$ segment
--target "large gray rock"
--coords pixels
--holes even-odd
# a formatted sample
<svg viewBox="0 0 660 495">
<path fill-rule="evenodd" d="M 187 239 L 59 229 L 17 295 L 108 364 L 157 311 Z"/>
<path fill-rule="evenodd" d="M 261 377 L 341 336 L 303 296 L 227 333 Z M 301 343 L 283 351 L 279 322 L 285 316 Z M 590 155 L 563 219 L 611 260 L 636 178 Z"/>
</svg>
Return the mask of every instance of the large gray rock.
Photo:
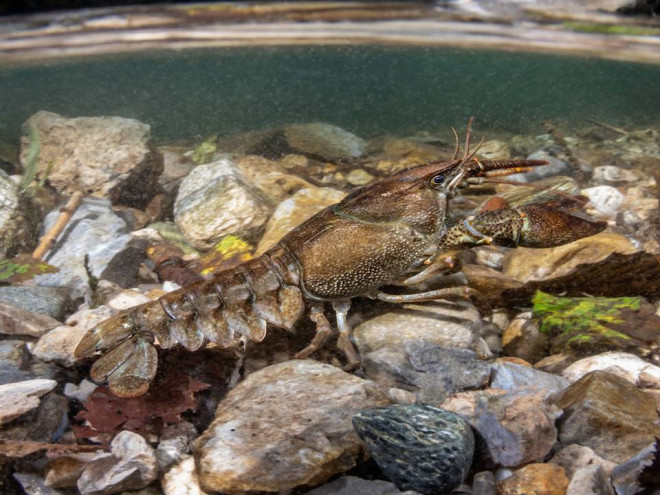
<svg viewBox="0 0 660 495">
<path fill-rule="evenodd" d="M 500 362 L 492 364 L 492 372 L 491 387 L 509 391 L 516 391 L 525 388 L 538 389 L 550 394 L 559 392 L 566 388 L 571 382 L 565 378 L 529 367 L 509 362 Z"/>
<path fill-rule="evenodd" d="M 389 404 L 389 400 L 370 382 L 344 372 L 337 368 L 310 360 L 293 360 L 265 368 L 248 376 L 246 380 L 238 384 L 219 405 L 213 423 L 194 444 L 201 487 L 204 491 L 230 493 L 254 491 L 281 492 L 303 485 L 313 486 L 321 483 L 334 475 L 351 469 L 364 455 L 364 447 L 351 425 L 351 417 L 362 409 Z"/>
<path fill-rule="evenodd" d="M 233 163 L 228 160 L 222 160 L 196 167 L 181 183 L 174 205 L 174 217 L 177 225 L 186 238 L 195 248 L 204 250 L 209 249 L 220 239 L 227 235 L 234 235 L 249 241 L 255 240 L 262 231 L 272 211 L 271 207 L 257 194 L 251 189 Z"/>
<path fill-rule="evenodd" d="M 285 133 L 288 144 L 294 149 L 303 153 L 316 156 L 330 161 L 345 160 L 361 157 L 365 152 L 367 145 L 365 141 L 352 133 L 333 125 L 319 122 L 299 124 L 286 126 Z"/>
<path fill-rule="evenodd" d="M 0 333 L 11 335 L 22 335 L 34 337 L 40 337 L 53 328 L 61 324 L 60 322 L 48 316 L 31 312 L 11 305 L 0 302 Z"/>
<path fill-rule="evenodd" d="M 26 215 L 24 204 L 19 195 L 17 184 L 12 180 L 2 171 L 0 171 L 0 258 L 12 257 L 19 252 L 31 248 L 34 241 L 34 237 L 29 220 Z"/>
<path fill-rule="evenodd" d="M 94 276 L 113 282 L 125 287 L 134 283 L 139 267 L 144 257 L 144 247 L 141 242 L 133 240 L 124 221 L 114 213 L 108 200 L 99 198 L 85 198 L 56 243 L 49 252 L 44 261 L 58 268 L 59 272 L 40 275 L 34 279 L 38 285 L 53 287 L 66 287 L 73 298 L 82 297 L 88 293 L 88 278 L 84 265 L 84 257 L 88 254 L 90 267 Z M 59 215 L 59 210 L 54 210 L 47 215 L 44 226 L 44 232 L 49 230 Z"/>
<path fill-rule="evenodd" d="M 150 146 L 150 126 L 136 120 L 117 117 L 90 117 L 68 118 L 49 112 L 41 111 L 29 118 L 25 125 L 36 130 L 40 146 L 38 165 L 39 174 L 43 175 L 49 167 L 48 180 L 58 191 L 67 194 L 79 191 L 108 198 L 115 204 L 126 204 L 130 206 L 144 206 L 155 192 L 158 178 L 163 169 L 162 156 Z M 21 141 L 21 159 L 25 161 L 29 148 L 29 139 L 25 135 Z"/>
</svg>

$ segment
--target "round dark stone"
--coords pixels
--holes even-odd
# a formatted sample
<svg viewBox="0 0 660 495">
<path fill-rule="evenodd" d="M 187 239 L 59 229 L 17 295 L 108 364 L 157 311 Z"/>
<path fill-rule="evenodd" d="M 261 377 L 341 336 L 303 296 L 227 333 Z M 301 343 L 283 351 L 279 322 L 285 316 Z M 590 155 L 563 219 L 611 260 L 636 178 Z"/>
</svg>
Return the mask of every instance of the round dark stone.
<svg viewBox="0 0 660 495">
<path fill-rule="evenodd" d="M 384 474 L 402 490 L 414 490 L 425 495 L 434 495 L 451 491 L 465 480 L 472 462 L 474 447 L 474 437 L 469 423 L 454 413 L 431 406 L 402 404 L 364 410 L 353 417 L 353 425 L 358 434 L 365 442 L 369 451 Z"/>
</svg>

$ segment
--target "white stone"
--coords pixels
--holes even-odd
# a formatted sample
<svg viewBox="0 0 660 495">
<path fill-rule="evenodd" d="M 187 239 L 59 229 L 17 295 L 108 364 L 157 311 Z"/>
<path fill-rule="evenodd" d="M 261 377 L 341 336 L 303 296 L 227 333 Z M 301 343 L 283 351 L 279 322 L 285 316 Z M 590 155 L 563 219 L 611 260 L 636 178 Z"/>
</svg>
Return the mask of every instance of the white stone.
<svg viewBox="0 0 660 495">
<path fill-rule="evenodd" d="M 624 195 L 614 187 L 605 185 L 602 185 L 584 189 L 580 192 L 589 198 L 591 205 L 603 215 L 609 218 L 613 218 L 619 210 L 624 200 Z"/>
<path fill-rule="evenodd" d="M 630 171 L 611 165 L 606 165 L 602 166 L 594 167 L 593 180 L 596 182 L 604 183 L 613 182 L 632 182 L 638 180 L 637 175 Z"/>
<path fill-rule="evenodd" d="M 66 383 L 63 392 L 65 396 L 69 398 L 78 400 L 79 402 L 84 403 L 92 392 L 97 388 L 97 385 L 87 379 L 83 379 L 79 385 L 77 385 L 70 383 Z"/>
<path fill-rule="evenodd" d="M 37 379 L 0 385 L 0 424 L 4 424 L 39 406 L 41 396 L 51 391 L 57 385 L 56 381 L 48 379 Z"/>
<path fill-rule="evenodd" d="M 165 495 L 205 495 L 208 493 L 201 489 L 195 466 L 195 462 L 193 457 L 189 455 L 184 458 L 163 475 L 161 482 L 161 487 Z"/>
<path fill-rule="evenodd" d="M 623 378 L 640 387 L 647 388 L 660 388 L 660 367 L 652 364 L 635 355 L 622 352 L 608 352 L 601 354 L 584 358 L 573 363 L 562 372 L 563 376 L 572 382 L 576 381 L 589 372 L 598 370 L 608 372 Z"/>
</svg>

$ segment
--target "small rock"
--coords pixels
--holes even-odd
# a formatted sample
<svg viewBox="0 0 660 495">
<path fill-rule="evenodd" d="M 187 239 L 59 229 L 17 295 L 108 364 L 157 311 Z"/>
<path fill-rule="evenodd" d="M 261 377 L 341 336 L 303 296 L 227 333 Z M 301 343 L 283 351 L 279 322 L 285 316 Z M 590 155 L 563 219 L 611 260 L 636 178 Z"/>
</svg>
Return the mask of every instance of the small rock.
<svg viewBox="0 0 660 495">
<path fill-rule="evenodd" d="M 158 460 L 159 470 L 164 471 L 172 465 L 182 460 L 190 451 L 192 440 L 197 437 L 197 432 L 194 426 L 186 420 L 176 424 L 166 426 L 160 436 L 160 441 L 156 450 L 156 455 Z"/>
<path fill-rule="evenodd" d="M 505 253 L 501 247 L 489 245 L 487 246 L 481 246 L 471 249 L 476 258 L 476 263 L 497 270 L 501 270 Z"/>
<path fill-rule="evenodd" d="M 374 180 L 374 176 L 370 174 L 366 171 L 362 169 L 353 169 L 346 177 L 346 181 L 350 184 L 354 186 L 362 186 L 368 184 Z"/>
<path fill-rule="evenodd" d="M 352 476 L 342 476 L 322 486 L 305 493 L 305 495 L 416 495 L 417 492 L 407 490 L 403 492 L 398 489 L 393 483 L 381 480 L 368 480 L 359 478 Z"/>
<path fill-rule="evenodd" d="M 457 394 L 441 404 L 443 408 L 454 411 L 467 419 L 485 442 L 488 455 L 494 463 L 507 467 L 515 467 L 531 462 L 542 460 L 550 451 L 557 441 L 557 432 L 554 422 L 560 411 L 546 402 L 546 392 L 542 390 L 526 390 L 506 393 L 493 388 L 480 391 Z"/>
<path fill-rule="evenodd" d="M 526 312 L 518 315 L 513 319 L 502 335 L 502 343 L 503 349 L 508 355 L 521 358 L 531 363 L 535 363 L 546 356 L 548 343 L 547 337 L 539 332 L 538 321 L 532 318 L 531 312 Z"/>
<path fill-rule="evenodd" d="M 622 352 L 608 352 L 601 354 L 581 359 L 575 362 L 569 366 L 562 372 L 562 376 L 573 382 L 577 381 L 589 372 L 599 370 L 614 374 L 627 380 L 637 386 L 643 388 L 649 388 L 660 389 L 660 367 L 652 364 L 635 355 Z"/>
<path fill-rule="evenodd" d="M 17 286 L 0 287 L 0 301 L 23 309 L 30 312 L 42 314 L 49 316 L 57 320 L 62 321 L 71 304 L 71 300 L 66 289 L 59 287 Z"/>
<path fill-rule="evenodd" d="M 585 263 L 595 263 L 605 258 L 614 252 L 625 254 L 630 254 L 639 250 L 624 236 L 611 233 L 602 233 L 561 246 L 537 249 L 519 247 L 509 252 L 504 259 L 503 268 L 504 273 L 517 279 L 522 282 L 526 282 L 534 280 L 544 280 L 565 275 L 572 271 L 577 265 Z"/>
<path fill-rule="evenodd" d="M 198 476 L 196 470 L 194 458 L 189 455 L 184 457 L 176 464 L 164 474 L 161 480 L 161 485 L 164 495 L 206 495 L 207 493 L 200 488 Z"/>
<path fill-rule="evenodd" d="M 483 471 L 475 474 L 473 478 L 472 485 L 471 495 L 497 495 L 496 482 L 494 474 L 490 471 Z"/>
<path fill-rule="evenodd" d="M 112 310 L 118 312 L 129 308 L 135 306 L 146 303 L 151 301 L 151 299 L 137 290 L 135 289 L 126 289 L 116 294 L 107 300 L 105 304 L 107 306 Z"/>
<path fill-rule="evenodd" d="M 592 206 L 600 213 L 600 215 L 611 219 L 615 217 L 624 201 L 624 195 L 615 188 L 611 186 L 602 185 L 584 189 L 580 192 L 584 195 L 588 197 Z"/>
<path fill-rule="evenodd" d="M 566 495 L 582 495 L 586 494 L 595 495 L 615 495 L 614 491 L 610 482 L 609 478 L 601 466 L 595 465 L 579 468 L 572 477 L 570 482 L 566 490 Z"/>
<path fill-rule="evenodd" d="M 479 149 L 479 156 L 484 159 L 501 160 L 507 160 L 511 158 L 511 153 L 508 146 L 506 142 L 495 140 L 490 140 L 483 143 Z"/>
<path fill-rule="evenodd" d="M 362 411 L 353 417 L 353 425 L 360 436 L 366 443 L 369 451 L 382 471 L 400 490 L 413 490 L 428 495 L 450 491 L 462 483 L 466 478 L 471 465 L 474 448 L 474 437 L 469 424 L 461 417 L 451 412 L 430 406 L 414 405 L 394 405 Z"/>
<path fill-rule="evenodd" d="M 117 117 L 92 117 L 66 118 L 54 113 L 41 111 L 29 118 L 24 126 L 37 130 L 40 147 L 38 162 L 39 173 L 43 174 L 49 167 L 48 182 L 59 191 L 67 195 L 79 191 L 108 198 L 112 203 L 138 207 L 143 207 L 156 192 L 157 180 L 163 168 L 162 157 L 150 144 L 150 127 L 136 120 Z M 29 150 L 29 139 L 25 135 L 21 141 L 21 157 L 24 164 Z"/>
<path fill-rule="evenodd" d="M 574 356 L 565 354 L 553 354 L 534 364 L 534 368 L 545 372 L 559 375 L 572 363 L 578 359 Z"/>
<path fill-rule="evenodd" d="M 181 183 L 174 205 L 174 216 L 176 224 L 189 242 L 197 249 L 208 250 L 222 238 L 227 235 L 236 235 L 249 241 L 254 240 L 261 232 L 272 210 L 243 180 L 235 165 L 230 161 L 225 159 L 196 167 Z"/>
<path fill-rule="evenodd" d="M 92 310 L 85 309 L 73 314 L 67 321 L 67 324 L 56 327 L 41 337 L 31 350 L 32 355 L 46 362 L 55 362 L 63 364 L 66 366 L 72 366 L 80 360 L 75 357 L 74 351 L 77 346 L 89 329 L 113 315 L 115 312 L 106 306 L 101 306 Z"/>
<path fill-rule="evenodd" d="M 425 342 L 448 348 L 473 349 L 478 348 L 480 319 L 479 313 L 473 305 L 466 303 L 455 303 L 443 302 L 443 304 L 435 304 L 417 305 L 413 304 L 403 305 L 388 312 L 365 321 L 355 327 L 353 334 L 360 353 L 364 355 L 382 348 L 402 349 L 406 341 Z"/>
<path fill-rule="evenodd" d="M 57 273 L 38 275 L 34 279 L 38 285 L 53 287 L 66 287 L 73 298 L 83 297 L 89 291 L 87 274 L 84 265 L 85 254 L 89 259 L 89 266 L 94 276 L 114 282 L 125 287 L 131 285 L 135 282 L 139 267 L 144 257 L 144 248 L 129 235 L 126 223 L 112 211 L 109 201 L 101 198 L 85 198 L 73 216 L 64 232 L 50 251 L 45 261 L 59 269 Z M 44 231 L 49 231 L 59 215 L 59 210 L 53 210 L 46 216 L 44 227 Z"/>
<path fill-rule="evenodd" d="M 60 325 L 60 322 L 46 315 L 34 313 L 5 303 L 0 302 L 0 333 L 8 335 L 24 335 L 34 337 L 39 337 L 45 334 L 49 330 Z"/>
<path fill-rule="evenodd" d="M 610 373 L 599 371 L 592 371 L 560 393 L 554 403 L 565 411 L 558 424 L 560 439 L 564 444 L 575 443 L 590 447 L 600 456 L 614 462 L 622 462 L 633 455 L 660 434 L 659 417 L 653 399 L 626 380 Z"/>
<path fill-rule="evenodd" d="M 545 149 L 541 149 L 526 157 L 531 160 L 546 160 L 550 164 L 534 167 L 531 171 L 523 173 L 509 175 L 508 180 L 528 183 L 555 176 L 572 176 L 574 172 L 573 167 L 568 163 L 552 155 Z"/>
<path fill-rule="evenodd" d="M 306 220 L 324 208 L 340 201 L 346 196 L 346 192 L 330 188 L 322 188 L 312 187 L 297 191 L 292 197 L 281 202 L 276 208 L 268 222 L 263 236 L 256 249 L 256 254 L 261 254 L 278 242 L 282 237 Z"/>
<path fill-rule="evenodd" d="M 47 486 L 57 488 L 76 487 L 78 481 L 87 464 L 88 464 L 98 459 L 108 457 L 107 453 L 100 449 L 95 452 L 82 452 L 65 454 L 49 462 L 46 468 L 46 473 L 45 482 Z"/>
<path fill-rule="evenodd" d="M 83 379 L 79 385 L 77 385 L 70 383 L 66 383 L 64 389 L 64 395 L 69 398 L 77 400 L 81 403 L 84 403 L 92 392 L 97 388 L 97 385 L 87 379 Z"/>
<path fill-rule="evenodd" d="M 163 171 L 158 180 L 159 185 L 167 194 L 175 194 L 183 179 L 195 168 L 196 164 L 188 158 L 176 151 L 164 148 L 158 149 L 163 158 Z"/>
<path fill-rule="evenodd" d="M 333 125 L 319 122 L 293 125 L 286 126 L 285 133 L 289 146 L 303 153 L 320 157 L 330 161 L 345 160 L 361 157 L 365 152 L 367 145 L 365 141 L 351 133 Z"/>
<path fill-rule="evenodd" d="M 498 491 L 498 495 L 517 495 L 532 494 L 555 495 L 565 495 L 570 480 L 565 475 L 563 468 L 553 464 L 537 464 L 530 464 L 514 472 L 512 476 L 498 483 L 497 487 Z"/>
<path fill-rule="evenodd" d="M 571 444 L 563 448 L 556 453 L 549 462 L 556 464 L 563 467 L 569 479 L 572 479 L 576 471 L 582 468 L 592 466 L 600 466 L 608 477 L 614 467 L 616 467 L 616 463 L 604 459 L 596 454 L 591 448 L 584 446 L 575 444 Z"/>
<path fill-rule="evenodd" d="M 40 402 L 39 397 L 51 391 L 57 385 L 57 381 L 46 379 L 31 380 L 0 385 L 0 424 L 5 424 L 33 409 L 39 406 Z"/>
<path fill-rule="evenodd" d="M 77 483 L 78 488 L 82 495 L 108 495 L 128 490 L 133 490 L 145 487 L 157 478 L 158 468 L 155 452 L 142 436 L 129 431 L 122 431 L 114 437 L 111 443 L 111 453 L 89 463 L 85 468 Z"/>
<path fill-rule="evenodd" d="M 19 251 L 23 251 L 32 247 L 35 242 L 34 236 L 27 212 L 25 201 L 21 199 L 16 182 L 9 178 L 4 172 L 0 171 L 0 211 L 0 259 L 9 258 L 15 256 Z"/>
<path fill-rule="evenodd" d="M 524 388 L 532 388 L 539 389 L 548 393 L 548 394 L 560 392 L 570 384 L 569 380 L 556 375 L 537 370 L 533 368 L 512 363 L 503 363 L 501 362 L 492 364 L 492 379 L 490 385 L 491 387 L 509 391 L 514 391 Z"/>
<path fill-rule="evenodd" d="M 539 143 L 535 140 L 533 136 L 525 135 L 514 135 L 510 141 L 510 147 L 516 154 L 520 155 L 527 156 L 534 152 L 539 147 Z"/>
<path fill-rule="evenodd" d="M 600 184 L 610 185 L 614 185 L 623 183 L 634 182 L 638 180 L 638 178 L 636 174 L 630 171 L 611 165 L 607 165 L 603 166 L 598 166 L 594 168 L 593 181 Z"/>
<path fill-rule="evenodd" d="M 28 473 L 14 473 L 13 476 L 21 485 L 26 495 L 64 495 L 64 492 L 50 486 L 46 486 L 44 478 L 36 474 Z"/>
<path fill-rule="evenodd" d="M 267 367 L 250 375 L 240 383 L 219 403 L 214 422 L 195 443 L 198 472 L 202 488 L 207 491 L 233 492 L 242 491 L 286 491 L 301 485 L 313 486 L 353 467 L 362 456 L 363 447 L 350 423 L 351 417 L 362 409 L 386 404 L 390 401 L 369 382 L 348 374 L 332 366 L 309 360 L 293 360 Z"/>
<path fill-rule="evenodd" d="M 27 350 L 26 343 L 21 340 L 2 340 L 0 343 L 0 385 L 10 383 L 25 381 L 34 378 L 29 371 L 25 369 L 29 357 Z"/>
</svg>

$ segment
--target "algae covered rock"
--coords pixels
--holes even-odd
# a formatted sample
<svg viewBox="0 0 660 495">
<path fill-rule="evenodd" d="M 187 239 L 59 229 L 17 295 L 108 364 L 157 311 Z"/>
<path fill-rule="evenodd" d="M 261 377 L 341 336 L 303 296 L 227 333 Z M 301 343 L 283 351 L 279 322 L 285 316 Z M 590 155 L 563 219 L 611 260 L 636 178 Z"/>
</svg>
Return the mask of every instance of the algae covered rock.
<svg viewBox="0 0 660 495">
<path fill-rule="evenodd" d="M 317 156 L 330 161 L 351 159 L 360 157 L 365 153 L 367 146 L 366 142 L 357 136 L 341 128 L 330 124 L 319 122 L 291 125 L 285 127 L 285 134 L 288 144 L 294 149 L 307 154 Z"/>
</svg>

